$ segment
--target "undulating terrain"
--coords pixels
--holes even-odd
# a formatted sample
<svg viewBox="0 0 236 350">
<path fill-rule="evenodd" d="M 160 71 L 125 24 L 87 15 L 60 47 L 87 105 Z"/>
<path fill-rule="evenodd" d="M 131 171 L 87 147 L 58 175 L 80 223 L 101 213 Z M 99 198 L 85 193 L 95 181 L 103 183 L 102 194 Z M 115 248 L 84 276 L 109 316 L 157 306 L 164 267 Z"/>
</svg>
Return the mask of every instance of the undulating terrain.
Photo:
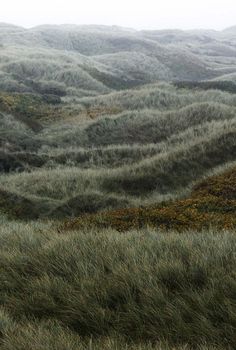
<svg viewBox="0 0 236 350">
<path fill-rule="evenodd" d="M 127 28 L 99 26 L 42 26 L 28 29 L 0 23 L 0 292 L 0 350 L 81 350 L 89 349 L 192 350 L 235 349 L 236 337 L 236 42 L 236 26 L 220 32 L 207 30 L 183 31 L 179 30 L 137 31 Z"/>
</svg>

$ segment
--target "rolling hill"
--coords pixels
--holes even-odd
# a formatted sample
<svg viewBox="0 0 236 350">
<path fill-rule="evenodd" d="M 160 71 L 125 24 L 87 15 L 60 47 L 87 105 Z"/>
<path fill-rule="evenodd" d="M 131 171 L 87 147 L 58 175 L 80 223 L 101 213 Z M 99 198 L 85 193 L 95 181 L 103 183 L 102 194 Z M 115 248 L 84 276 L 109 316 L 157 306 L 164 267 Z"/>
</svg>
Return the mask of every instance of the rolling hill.
<svg viewBox="0 0 236 350">
<path fill-rule="evenodd" d="M 83 350 L 87 349 L 102 350 L 210 350 L 235 349 L 236 337 L 236 281 L 235 277 L 236 219 L 236 32 L 234 27 L 223 31 L 203 30 L 183 31 L 179 30 L 141 31 L 113 26 L 46 25 L 28 29 L 0 23 L 0 293 L 0 349 L 5 350 Z"/>
<path fill-rule="evenodd" d="M 84 95 L 90 91 L 96 94 L 106 93 L 110 90 L 114 90 L 136 86 L 146 83 L 175 80 L 204 80 L 211 79 L 235 72 L 236 61 L 235 56 L 235 32 L 232 28 L 222 32 L 210 31 L 189 32 L 177 31 L 138 31 L 117 27 L 93 26 L 74 26 L 70 25 L 52 26 L 43 26 L 27 29 L 5 24 L 0 24 L 0 64 L 1 88 L 12 91 L 34 91 L 31 80 L 43 84 L 58 83 L 60 87 L 65 89 L 69 95 L 77 94 L 76 89 L 82 90 Z"/>
</svg>

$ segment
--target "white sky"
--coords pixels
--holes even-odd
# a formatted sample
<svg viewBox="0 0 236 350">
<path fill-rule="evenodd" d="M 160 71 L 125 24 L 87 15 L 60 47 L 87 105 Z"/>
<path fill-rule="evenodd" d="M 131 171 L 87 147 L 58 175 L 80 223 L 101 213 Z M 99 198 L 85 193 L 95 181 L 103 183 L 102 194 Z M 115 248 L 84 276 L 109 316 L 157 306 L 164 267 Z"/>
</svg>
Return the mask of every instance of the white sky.
<svg viewBox="0 0 236 350">
<path fill-rule="evenodd" d="M 160 29 L 175 28 L 186 29 L 203 28 L 222 29 L 231 26 L 236 25 L 236 0 L 0 0 L 0 22 L 4 22 L 29 27 L 41 24 L 62 24 L 66 23 L 77 24 L 96 24 L 117 25 L 142 29 Z"/>
</svg>

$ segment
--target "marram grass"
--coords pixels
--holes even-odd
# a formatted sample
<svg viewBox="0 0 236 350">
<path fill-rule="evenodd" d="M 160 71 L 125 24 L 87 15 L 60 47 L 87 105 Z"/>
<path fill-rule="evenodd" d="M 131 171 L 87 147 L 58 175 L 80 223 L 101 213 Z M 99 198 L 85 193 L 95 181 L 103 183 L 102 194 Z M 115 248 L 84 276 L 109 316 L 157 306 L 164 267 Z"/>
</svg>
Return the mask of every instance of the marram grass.
<svg viewBox="0 0 236 350">
<path fill-rule="evenodd" d="M 105 230 L 89 230 L 57 233 L 50 223 L 30 223 L 26 224 L 7 221 L 2 217 L 0 241 L 0 296 L 2 313 L 0 325 L 1 329 L 1 349 L 41 349 L 44 343 L 44 349 L 82 349 L 86 348 L 97 349 L 103 348 L 108 349 L 233 349 L 236 341 L 236 309 L 235 258 L 236 240 L 235 232 L 211 231 L 198 232 L 194 231 L 179 234 L 175 232 L 163 233 L 153 230 L 134 230 L 123 234 L 111 229 Z"/>
</svg>

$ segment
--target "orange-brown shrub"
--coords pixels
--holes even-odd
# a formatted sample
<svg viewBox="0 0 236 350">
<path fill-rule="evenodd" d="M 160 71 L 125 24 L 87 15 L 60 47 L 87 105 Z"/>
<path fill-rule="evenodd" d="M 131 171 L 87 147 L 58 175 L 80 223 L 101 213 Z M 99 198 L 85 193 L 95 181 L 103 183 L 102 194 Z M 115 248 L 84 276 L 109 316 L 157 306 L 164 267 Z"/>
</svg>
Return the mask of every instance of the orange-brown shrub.
<svg viewBox="0 0 236 350">
<path fill-rule="evenodd" d="M 45 102 L 42 97 L 32 94 L 8 93 L 0 92 L 0 110 L 4 112 L 12 114 L 16 116 L 27 118 L 44 119 L 49 119 L 60 116 L 62 112 L 60 106 L 55 106 Z"/>
<path fill-rule="evenodd" d="M 212 227 L 216 227 L 219 229 L 236 229 L 236 167 L 220 175 L 211 177 L 203 181 L 193 189 L 191 196 L 189 198 L 175 201 L 162 203 L 154 207 L 122 209 L 120 210 L 107 211 L 97 214 L 80 216 L 74 220 L 65 222 L 62 227 L 63 230 L 79 229 L 84 227 L 93 226 L 101 228 L 111 227 L 120 231 L 124 231 L 141 228 L 147 226 L 168 230 L 184 231 L 191 229 L 201 230 Z"/>
<path fill-rule="evenodd" d="M 236 169 L 234 168 L 228 170 L 222 174 L 210 177 L 200 183 L 196 186 L 194 188 L 192 193 L 192 197 L 198 196 L 197 197 L 201 196 L 203 197 L 208 195 L 212 195 L 216 197 L 219 197 L 223 199 L 231 199 L 236 200 Z"/>
<path fill-rule="evenodd" d="M 113 115 L 121 113 L 122 110 L 116 107 L 109 107 L 111 108 L 105 107 L 94 107 L 92 108 L 88 108 L 86 111 L 86 116 L 90 118 L 91 119 L 95 119 L 103 115 Z"/>
</svg>

